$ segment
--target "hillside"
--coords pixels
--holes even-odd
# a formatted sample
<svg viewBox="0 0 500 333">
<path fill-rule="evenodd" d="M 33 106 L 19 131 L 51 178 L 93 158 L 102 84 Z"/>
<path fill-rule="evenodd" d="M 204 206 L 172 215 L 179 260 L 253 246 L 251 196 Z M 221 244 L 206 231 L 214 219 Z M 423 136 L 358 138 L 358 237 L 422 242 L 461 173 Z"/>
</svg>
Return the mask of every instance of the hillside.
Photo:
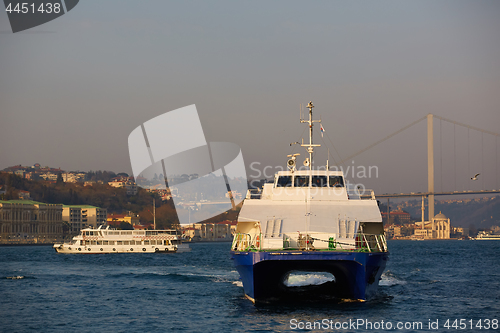
<svg viewBox="0 0 500 333">
<path fill-rule="evenodd" d="M 459 227 L 465 227 L 473 229 L 484 229 L 500 225 L 500 196 L 495 197 L 470 199 L 464 199 L 440 201 L 436 201 L 435 206 L 435 214 L 439 213 L 440 211 L 450 219 L 452 226 Z M 421 220 L 421 200 L 412 200 L 397 205 L 411 214 L 412 219 Z M 394 209 L 392 203 L 390 209 Z M 426 214 L 428 208 L 426 204 Z"/>
<path fill-rule="evenodd" d="M 10 200 L 19 198 L 19 190 L 28 191 L 33 200 L 47 203 L 71 205 L 91 205 L 107 209 L 108 214 L 113 213 L 123 213 L 132 212 L 139 215 L 141 224 L 147 225 L 153 223 L 152 205 L 154 197 L 156 204 L 156 217 L 157 227 L 167 229 L 178 225 L 178 220 L 174 205 L 172 200 L 164 201 L 156 194 L 147 191 L 139 187 L 137 195 L 126 195 L 126 188 L 117 188 L 104 184 L 95 183 L 93 186 L 84 186 L 80 183 L 49 182 L 40 180 L 36 181 L 28 180 L 12 174 L 4 173 L 0 173 L 0 186 L 6 185 L 7 189 L 6 193 L 0 196 L 0 200 Z M 241 205 L 235 209 L 211 218 L 206 221 L 208 223 L 214 223 L 226 220 L 236 220 Z"/>
</svg>

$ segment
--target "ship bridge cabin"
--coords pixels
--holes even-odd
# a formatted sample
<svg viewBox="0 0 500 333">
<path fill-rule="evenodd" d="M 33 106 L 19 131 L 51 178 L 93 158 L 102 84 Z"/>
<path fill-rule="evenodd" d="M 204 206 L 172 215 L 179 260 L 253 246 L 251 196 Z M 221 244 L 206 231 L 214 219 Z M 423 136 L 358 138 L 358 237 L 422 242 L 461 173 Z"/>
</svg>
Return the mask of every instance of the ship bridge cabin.
<svg viewBox="0 0 500 333">
<path fill-rule="evenodd" d="M 345 182 L 342 171 L 310 170 L 301 170 L 299 171 L 281 171 L 275 174 L 275 178 L 273 183 L 264 184 L 263 189 L 252 189 L 248 191 L 246 199 L 288 200 L 296 201 L 297 200 L 303 201 L 307 199 L 312 201 L 361 199 L 361 195 L 360 190 L 353 185 Z M 370 193 L 370 198 L 375 199 L 373 191 L 368 190 L 361 191 Z"/>
</svg>

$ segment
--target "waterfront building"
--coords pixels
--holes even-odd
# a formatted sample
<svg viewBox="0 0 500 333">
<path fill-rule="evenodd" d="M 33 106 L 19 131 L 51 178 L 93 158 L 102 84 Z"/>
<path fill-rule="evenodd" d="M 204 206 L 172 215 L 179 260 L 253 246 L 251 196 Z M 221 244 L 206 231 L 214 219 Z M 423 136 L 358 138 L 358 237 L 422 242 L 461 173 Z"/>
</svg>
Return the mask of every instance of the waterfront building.
<svg viewBox="0 0 500 333">
<path fill-rule="evenodd" d="M 18 195 L 20 200 L 32 200 L 31 196 L 30 198 L 30 193 L 29 191 L 19 190 Z"/>
<path fill-rule="evenodd" d="M 405 224 L 410 222 L 410 213 L 402 211 L 403 210 L 399 210 L 397 211 L 391 211 L 389 214 L 389 221 L 388 222 L 387 215 L 388 217 L 387 212 L 381 212 L 382 218 L 384 224 L 389 223 Z"/>
<path fill-rule="evenodd" d="M 107 224 L 110 225 L 118 225 L 122 222 L 125 222 L 130 224 L 133 226 L 139 225 L 140 221 L 139 216 L 130 212 L 127 214 L 109 214 L 107 217 Z"/>
<path fill-rule="evenodd" d="M 456 237 L 468 237 L 469 235 L 469 228 L 459 227 L 452 227 L 451 230 L 451 234 L 455 235 L 453 236 Z"/>
<path fill-rule="evenodd" d="M 97 228 L 100 226 L 105 224 L 107 220 L 107 211 L 105 208 L 101 208 L 89 205 L 64 205 L 62 212 L 62 219 L 68 223 L 70 227 L 70 234 L 78 234 L 81 229 L 88 227 Z"/>
<path fill-rule="evenodd" d="M 50 243 L 62 239 L 63 235 L 62 204 L 49 204 L 27 200 L 9 200 L 7 201 L 0 201 L 0 242 L 4 244 L 25 243 Z"/>
<path fill-rule="evenodd" d="M 236 230 L 236 221 L 222 221 L 224 222 L 210 223 L 196 223 L 182 228 L 183 237 L 196 241 L 231 241 Z"/>
</svg>

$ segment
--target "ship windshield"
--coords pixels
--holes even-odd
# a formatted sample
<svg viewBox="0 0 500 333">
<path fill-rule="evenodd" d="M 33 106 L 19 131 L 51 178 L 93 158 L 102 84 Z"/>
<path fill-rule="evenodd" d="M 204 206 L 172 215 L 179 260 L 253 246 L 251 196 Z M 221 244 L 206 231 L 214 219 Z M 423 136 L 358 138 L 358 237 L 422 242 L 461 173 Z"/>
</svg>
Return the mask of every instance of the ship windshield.
<svg viewBox="0 0 500 333">
<path fill-rule="evenodd" d="M 295 187 L 300 187 L 309 186 L 309 176 L 295 176 Z"/>
<path fill-rule="evenodd" d="M 327 177 L 325 176 L 312 176 L 312 181 L 311 186 L 316 187 L 327 187 L 328 185 Z"/>
<path fill-rule="evenodd" d="M 291 187 L 292 183 L 292 177 L 290 176 L 280 176 L 278 179 L 276 186 L 277 187 Z"/>
<path fill-rule="evenodd" d="M 344 187 L 343 179 L 342 176 L 330 176 L 329 183 L 330 187 Z"/>
</svg>

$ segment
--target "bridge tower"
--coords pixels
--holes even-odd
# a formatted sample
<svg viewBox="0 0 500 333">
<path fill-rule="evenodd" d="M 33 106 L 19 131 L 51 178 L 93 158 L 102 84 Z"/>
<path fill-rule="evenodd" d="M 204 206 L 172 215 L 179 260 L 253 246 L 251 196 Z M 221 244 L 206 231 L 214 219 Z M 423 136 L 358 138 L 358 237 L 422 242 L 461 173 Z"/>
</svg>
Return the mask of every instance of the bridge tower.
<svg viewBox="0 0 500 333">
<path fill-rule="evenodd" d="M 428 160 L 428 207 L 429 205 L 428 214 L 428 221 L 432 221 L 434 217 L 434 160 L 433 137 L 433 115 L 428 113 L 427 118 L 427 138 Z"/>
</svg>

